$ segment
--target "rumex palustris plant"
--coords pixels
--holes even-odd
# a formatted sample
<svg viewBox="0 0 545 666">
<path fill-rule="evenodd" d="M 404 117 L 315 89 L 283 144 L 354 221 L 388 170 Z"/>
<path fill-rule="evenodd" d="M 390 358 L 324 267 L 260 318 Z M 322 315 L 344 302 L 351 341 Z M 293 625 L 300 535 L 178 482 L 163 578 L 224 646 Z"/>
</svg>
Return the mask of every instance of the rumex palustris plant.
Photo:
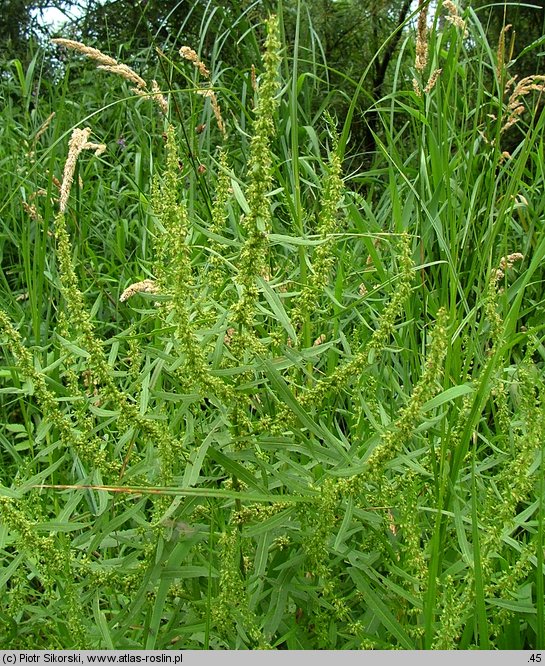
<svg viewBox="0 0 545 666">
<path fill-rule="evenodd" d="M 77 234 L 86 188 L 73 195 L 89 150 L 100 150 L 86 127 L 73 131 L 51 231 L 56 330 L 46 350 L 34 348 L 3 310 L 0 321 L 9 374 L 37 426 L 32 456 L 19 446 L 18 471 L 0 506 L 9 538 L 1 554 L 9 563 L 9 625 L 15 628 L 10 646 L 105 647 L 312 647 L 391 648 L 498 646 L 514 617 L 512 601 L 532 607 L 524 587 L 533 574 L 539 589 L 538 504 L 533 496 L 542 434 L 542 382 L 537 380 L 539 329 L 511 341 L 515 293 L 523 295 L 526 264 L 539 241 L 516 245 L 517 225 L 497 231 L 522 199 L 504 183 L 522 172 L 479 134 L 484 106 L 452 137 L 443 132 L 461 103 L 451 103 L 456 73 L 472 41 L 462 42 L 473 18 L 452 2 L 442 2 L 437 10 L 446 21 L 444 35 L 432 32 L 428 4 L 421 3 L 417 27 L 414 92 L 400 89 L 379 108 L 386 134 L 398 127 L 401 139 L 418 118 L 418 150 L 405 150 L 401 141 L 380 145 L 372 192 L 350 193 L 342 159 L 348 135 L 324 113 L 329 147 L 301 157 L 300 195 L 308 233 L 292 217 L 284 192 L 290 181 L 289 133 L 303 130 L 286 121 L 282 71 L 289 73 L 289 48 L 282 48 L 277 20 L 268 21 L 262 77 L 253 76 L 254 108 L 247 110 L 248 137 L 241 135 L 219 73 L 188 45 L 178 52 L 192 74 L 189 89 L 181 92 L 170 82 L 168 96 L 127 65 L 79 42 L 59 41 L 130 84 L 142 111 L 152 99 L 165 137 L 150 193 L 140 191 L 146 252 L 127 262 L 115 322 L 102 322 L 104 310 L 92 304 Z M 480 167 L 469 206 L 458 180 L 458 151 L 450 149 L 452 138 L 471 141 L 466 169 L 487 158 L 501 168 L 491 196 L 483 197 L 477 185 L 491 175 Z M 407 123 L 386 117 L 386 106 L 396 112 L 413 104 Z M 46 214 L 35 202 L 26 212 L 42 225 Z M 43 624 L 36 590 L 49 600 Z M 487 209 L 494 225 L 477 235 Z M 209 143 L 188 140 L 189 127 Z M 201 108 L 217 121 L 205 127 Z M 502 122 L 518 108 L 511 99 Z M 199 146 L 221 143 L 208 154 Z"/>
</svg>

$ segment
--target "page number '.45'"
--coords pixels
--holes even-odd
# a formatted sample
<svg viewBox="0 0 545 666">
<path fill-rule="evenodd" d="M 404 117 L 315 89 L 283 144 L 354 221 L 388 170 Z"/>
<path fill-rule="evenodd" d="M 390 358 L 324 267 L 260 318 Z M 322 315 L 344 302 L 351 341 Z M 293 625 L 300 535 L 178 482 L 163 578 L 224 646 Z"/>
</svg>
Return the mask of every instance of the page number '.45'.
<svg viewBox="0 0 545 666">
<path fill-rule="evenodd" d="M 532 663 L 530 662 L 537 663 L 541 663 L 542 661 L 542 657 L 541 653 L 532 653 L 529 658 L 528 661 L 528 663 Z"/>
</svg>

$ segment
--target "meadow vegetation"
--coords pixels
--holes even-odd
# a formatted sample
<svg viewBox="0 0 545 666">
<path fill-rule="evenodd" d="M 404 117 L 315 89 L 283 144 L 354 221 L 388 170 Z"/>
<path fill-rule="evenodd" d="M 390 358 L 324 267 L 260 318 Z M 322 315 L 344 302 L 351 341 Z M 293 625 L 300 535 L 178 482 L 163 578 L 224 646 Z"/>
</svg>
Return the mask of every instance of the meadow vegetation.
<svg viewBox="0 0 545 666">
<path fill-rule="evenodd" d="M 366 649 L 545 648 L 544 537 L 544 329 L 545 185 L 542 100 L 545 78 L 537 73 L 517 78 L 517 61 L 509 59 L 509 26 L 490 44 L 478 13 L 444 0 L 433 15 L 424 2 L 399 31 L 388 86 L 357 119 L 373 62 L 360 74 L 333 72 L 347 85 L 328 88 L 330 72 L 302 6 L 287 41 L 282 9 L 263 25 L 235 24 L 204 63 L 199 44 L 181 44 L 171 52 L 150 52 L 128 64 L 109 53 L 69 40 L 55 41 L 62 63 L 43 76 L 40 51 L 25 69 L 17 60 L 2 81 L 4 108 L 1 131 L 0 416 L 0 647 L 16 649 Z M 352 127 L 368 114 L 376 152 L 363 155 L 353 149 Z M 239 67 L 222 63 L 223 44 L 243 48 Z M 213 25 L 203 20 L 201 46 Z"/>
</svg>

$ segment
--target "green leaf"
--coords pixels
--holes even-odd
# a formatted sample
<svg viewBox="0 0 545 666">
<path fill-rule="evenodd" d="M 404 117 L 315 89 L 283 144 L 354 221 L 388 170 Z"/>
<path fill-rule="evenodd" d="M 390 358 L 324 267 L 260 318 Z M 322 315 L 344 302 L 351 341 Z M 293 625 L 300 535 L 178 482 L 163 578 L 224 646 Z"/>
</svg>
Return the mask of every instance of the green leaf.
<svg viewBox="0 0 545 666">
<path fill-rule="evenodd" d="M 289 336 L 295 343 L 296 340 L 296 332 L 292 325 L 289 317 L 279 296 L 265 279 L 259 278 L 258 283 L 262 290 L 265 297 L 277 319 Z"/>
<path fill-rule="evenodd" d="M 466 395 L 475 391 L 474 387 L 468 384 L 464 384 L 452 387 L 440 393 L 422 405 L 422 412 L 430 411 L 446 403 L 450 403 L 460 397 Z"/>
<path fill-rule="evenodd" d="M 271 381 L 272 388 L 275 389 L 275 395 L 282 403 L 286 405 L 304 427 L 325 443 L 330 445 L 341 455 L 346 463 L 349 459 L 340 442 L 336 437 L 323 426 L 314 421 L 312 418 L 298 402 L 285 381 L 268 359 L 262 359 L 262 366 L 265 373 Z M 313 448 L 309 441 L 309 449 Z"/>
<path fill-rule="evenodd" d="M 397 639 L 400 647 L 409 650 L 416 650 L 414 642 L 407 634 L 382 599 L 371 588 L 362 572 L 352 567 L 348 570 L 351 577 L 355 582 L 357 587 L 364 595 L 368 609 L 383 625 L 392 636 Z"/>
</svg>

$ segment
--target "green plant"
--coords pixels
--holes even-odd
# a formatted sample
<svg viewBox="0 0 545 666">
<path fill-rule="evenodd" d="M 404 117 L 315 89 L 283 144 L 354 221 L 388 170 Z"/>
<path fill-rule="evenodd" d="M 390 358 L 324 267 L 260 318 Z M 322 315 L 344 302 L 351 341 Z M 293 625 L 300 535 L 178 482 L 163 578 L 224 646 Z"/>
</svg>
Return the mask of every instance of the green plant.
<svg viewBox="0 0 545 666">
<path fill-rule="evenodd" d="M 542 259 L 542 117 L 519 113 L 513 125 L 500 51 L 490 47 L 474 13 L 443 2 L 444 27 L 424 31 L 421 18 L 418 47 L 407 27 L 389 94 L 375 100 L 378 153 L 371 169 L 343 176 L 354 103 L 343 125 L 308 100 L 321 67 L 298 40 L 294 56 L 281 41 L 279 21 L 269 18 L 260 77 L 246 62 L 229 80 L 240 82 L 240 101 L 192 48 L 182 47 L 181 59 L 160 55 L 169 82 L 163 90 L 112 58 L 74 42 L 67 44 L 137 87 L 121 101 L 107 104 L 73 128 L 59 99 L 52 101 L 60 118 L 26 118 L 30 152 L 17 154 L 3 180 L 4 210 L 1 334 L 3 344 L 0 515 L 1 646 L 8 648 L 470 648 L 543 648 L 543 346 Z M 524 133 L 516 152 L 507 156 L 501 141 L 511 130 Z M 91 140 L 91 123 L 109 137 L 107 149 Z M 84 77 L 80 90 L 103 99 L 103 82 L 88 87 Z M 496 72 L 496 90 L 484 88 L 484 70 Z M 413 72 L 407 60 L 414 43 L 419 60 Z M 59 153 L 70 134 L 67 160 Z M 3 129 L 11 149 L 17 136 Z"/>
</svg>

